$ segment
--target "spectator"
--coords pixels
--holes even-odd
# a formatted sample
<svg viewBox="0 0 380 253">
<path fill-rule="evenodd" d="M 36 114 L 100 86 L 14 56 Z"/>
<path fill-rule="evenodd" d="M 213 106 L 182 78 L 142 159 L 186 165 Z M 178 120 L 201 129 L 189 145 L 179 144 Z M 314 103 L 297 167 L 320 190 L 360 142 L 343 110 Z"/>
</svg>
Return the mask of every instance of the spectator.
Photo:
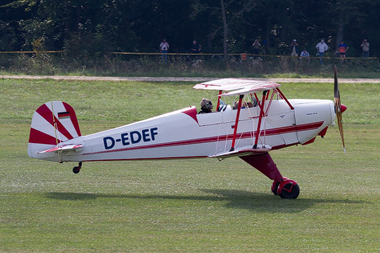
<svg viewBox="0 0 380 253">
<path fill-rule="evenodd" d="M 307 53 L 306 49 L 302 49 L 304 50 L 300 53 L 300 60 L 302 63 L 303 59 L 306 59 L 308 63 L 309 61 L 310 63 L 310 56 L 308 52 Z"/>
<path fill-rule="evenodd" d="M 169 43 L 165 41 L 167 40 L 164 38 L 162 42 L 161 42 L 159 47 L 160 49 L 160 51 L 162 55 L 162 57 L 165 61 L 166 64 L 167 62 L 167 54 L 169 47 Z"/>
<path fill-rule="evenodd" d="M 201 45 L 197 44 L 196 40 L 194 40 L 191 48 L 192 53 L 200 53 L 201 51 Z"/>
<path fill-rule="evenodd" d="M 369 42 L 368 44 L 367 39 L 364 39 L 361 45 L 362 49 L 362 57 L 369 57 Z"/>
<path fill-rule="evenodd" d="M 316 46 L 316 47 L 318 50 L 318 55 L 320 58 L 320 63 L 323 64 L 324 64 L 323 62 L 323 58 L 325 53 L 328 49 L 328 47 L 326 43 L 325 43 L 323 39 L 322 38 L 321 42 L 319 42 Z"/>
<path fill-rule="evenodd" d="M 253 49 L 254 58 L 257 58 L 259 55 L 260 48 L 261 44 L 259 43 L 257 39 L 256 38 L 253 44 L 252 43 Z"/>
<path fill-rule="evenodd" d="M 296 43 L 296 39 L 294 39 L 290 45 L 291 49 L 291 56 L 298 56 L 298 44 Z"/>
<path fill-rule="evenodd" d="M 341 59 L 341 63 L 344 63 L 346 55 L 346 53 L 348 49 L 347 45 L 343 43 L 345 42 L 344 41 L 340 41 L 342 42 L 338 45 L 338 51 Z"/>
</svg>

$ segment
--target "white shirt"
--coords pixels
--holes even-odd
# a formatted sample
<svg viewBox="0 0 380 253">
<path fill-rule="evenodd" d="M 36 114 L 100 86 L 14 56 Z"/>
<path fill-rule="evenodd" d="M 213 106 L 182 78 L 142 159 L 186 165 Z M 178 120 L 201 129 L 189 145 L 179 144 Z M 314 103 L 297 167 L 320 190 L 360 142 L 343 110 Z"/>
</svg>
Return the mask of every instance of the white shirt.
<svg viewBox="0 0 380 253">
<path fill-rule="evenodd" d="M 169 47 L 169 46 L 168 42 L 164 41 L 166 42 L 161 42 L 160 45 L 160 49 L 163 51 L 167 51 Z"/>
<path fill-rule="evenodd" d="M 300 55 L 302 57 L 309 57 L 309 53 L 306 51 L 304 52 L 303 50 Z"/>
<path fill-rule="evenodd" d="M 321 42 L 317 44 L 316 47 L 318 50 L 318 52 L 322 52 L 322 53 L 326 51 L 328 48 L 327 44 L 323 42 L 322 44 Z"/>
</svg>

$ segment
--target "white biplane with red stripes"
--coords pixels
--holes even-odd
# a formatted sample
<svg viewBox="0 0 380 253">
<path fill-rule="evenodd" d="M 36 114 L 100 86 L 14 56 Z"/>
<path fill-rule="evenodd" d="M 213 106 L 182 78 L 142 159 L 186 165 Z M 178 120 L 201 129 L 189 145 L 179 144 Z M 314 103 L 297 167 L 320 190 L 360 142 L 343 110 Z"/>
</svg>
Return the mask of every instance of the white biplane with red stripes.
<svg viewBox="0 0 380 253">
<path fill-rule="evenodd" d="M 270 151 L 279 149 L 299 144 L 303 145 L 313 143 L 317 135 L 324 136 L 329 126 L 334 125 L 337 116 L 343 141 L 341 113 L 347 108 L 340 104 L 340 98 L 337 80 L 335 75 L 335 102 L 328 100 L 294 99 L 287 99 L 280 90 L 280 84 L 271 82 L 242 79 L 223 79 L 197 84 L 194 89 L 218 90 L 216 111 L 209 113 L 198 113 L 195 106 L 190 107 L 168 113 L 149 119 L 93 134 L 82 136 L 74 109 L 65 102 L 57 101 L 49 102 L 36 109 L 32 121 L 28 149 L 29 157 L 58 162 L 79 162 L 79 165 L 73 168 L 74 173 L 79 173 L 83 162 L 102 161 L 156 159 L 211 158 L 217 158 L 221 160 L 228 157 L 238 156 L 246 162 L 257 169 L 273 181 L 272 192 L 284 198 L 296 199 L 299 194 L 299 186 L 295 181 L 282 176 L 269 154 Z M 234 107 L 223 102 L 226 96 L 238 96 L 238 101 Z"/>
</svg>

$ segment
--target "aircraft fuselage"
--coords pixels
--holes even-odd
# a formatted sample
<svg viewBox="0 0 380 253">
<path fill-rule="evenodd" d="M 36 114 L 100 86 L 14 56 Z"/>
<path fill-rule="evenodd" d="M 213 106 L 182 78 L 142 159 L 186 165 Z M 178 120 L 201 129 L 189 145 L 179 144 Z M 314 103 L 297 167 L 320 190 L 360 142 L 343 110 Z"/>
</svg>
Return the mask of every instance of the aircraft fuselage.
<svg viewBox="0 0 380 253">
<path fill-rule="evenodd" d="M 93 134 L 78 137 L 60 142 L 59 146 L 76 145 L 82 146 L 74 150 L 62 151 L 58 156 L 56 152 L 39 153 L 46 149 L 46 145 L 29 144 L 28 152 L 30 156 L 45 160 L 61 162 L 82 161 L 127 160 L 158 159 L 198 158 L 217 156 L 230 150 L 232 142 L 237 111 L 228 105 L 223 111 L 202 114 L 198 114 L 195 107 L 189 107 L 149 119 Z M 303 100 L 296 99 L 288 101 L 294 106 L 292 110 L 284 100 L 265 101 L 266 104 L 260 127 L 257 149 L 263 149 L 274 150 L 297 144 L 306 144 L 311 141 L 323 130 L 330 125 L 334 125 L 335 118 L 334 103 L 329 100 Z M 260 107 L 241 108 L 236 138 L 236 143 L 234 148 L 238 150 L 248 148 L 252 149 L 257 133 L 260 111 Z"/>
</svg>

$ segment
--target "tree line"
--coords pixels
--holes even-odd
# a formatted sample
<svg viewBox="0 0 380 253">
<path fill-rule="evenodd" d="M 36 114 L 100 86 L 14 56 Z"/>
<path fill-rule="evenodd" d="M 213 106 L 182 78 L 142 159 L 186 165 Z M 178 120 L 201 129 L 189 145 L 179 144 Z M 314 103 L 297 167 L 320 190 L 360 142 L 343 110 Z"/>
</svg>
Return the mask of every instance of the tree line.
<svg viewBox="0 0 380 253">
<path fill-rule="evenodd" d="M 294 38 L 301 48 L 305 48 L 313 55 L 316 51 L 315 46 L 322 38 L 326 41 L 332 54 L 342 39 L 349 47 L 348 56 L 361 56 L 360 43 L 366 38 L 370 44 L 370 56 L 377 56 L 379 51 L 380 35 L 377 28 L 380 21 L 380 2 L 376 0 L 218 0 L 151 0 L 147 1 L 141 0 L 2 0 L 0 11 L 0 51 L 33 50 L 33 45 L 40 44 L 47 50 L 62 50 L 74 57 L 92 57 L 101 56 L 110 52 L 158 52 L 160 43 L 164 37 L 170 44 L 169 52 L 190 52 L 192 41 L 195 40 L 202 45 L 202 53 L 253 53 L 252 44 L 256 38 L 261 44 L 261 52 L 271 55 L 283 55 L 290 54 L 290 44 Z"/>
</svg>

